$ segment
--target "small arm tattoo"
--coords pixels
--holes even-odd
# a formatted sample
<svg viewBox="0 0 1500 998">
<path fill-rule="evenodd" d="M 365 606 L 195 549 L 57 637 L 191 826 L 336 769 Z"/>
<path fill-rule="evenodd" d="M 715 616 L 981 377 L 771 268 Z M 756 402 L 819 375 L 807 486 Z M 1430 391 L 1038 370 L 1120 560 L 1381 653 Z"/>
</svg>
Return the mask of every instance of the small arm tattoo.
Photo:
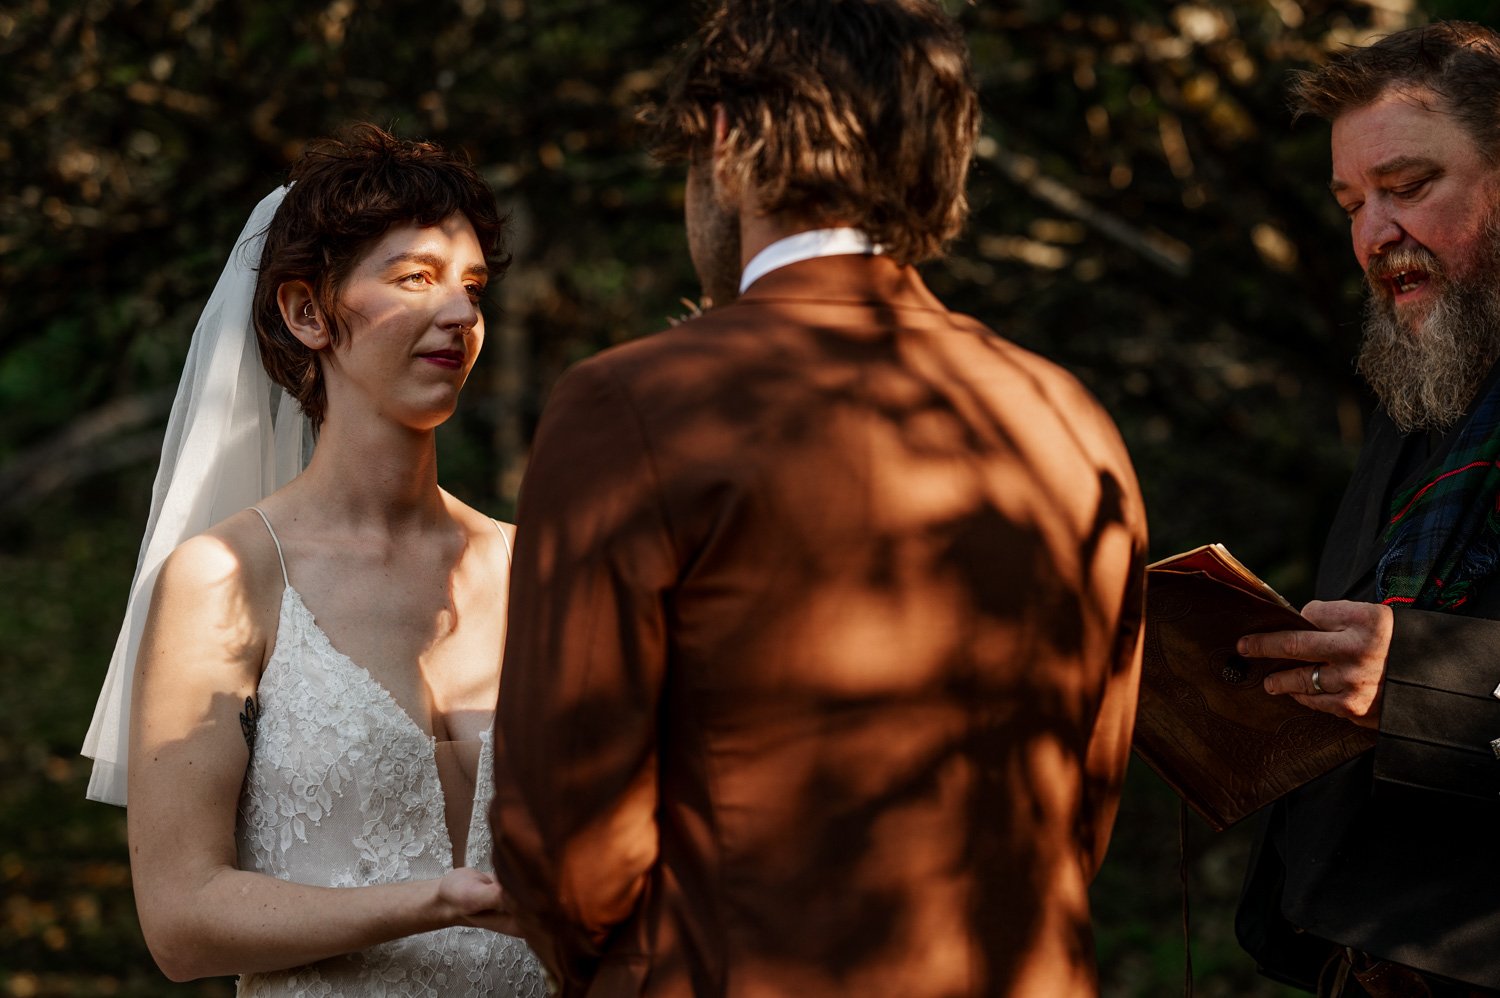
<svg viewBox="0 0 1500 998">
<path fill-rule="evenodd" d="M 259 718 L 259 709 L 254 697 L 246 697 L 244 709 L 239 715 L 239 721 L 243 736 L 249 749 L 253 751 L 257 726 Z"/>
</svg>

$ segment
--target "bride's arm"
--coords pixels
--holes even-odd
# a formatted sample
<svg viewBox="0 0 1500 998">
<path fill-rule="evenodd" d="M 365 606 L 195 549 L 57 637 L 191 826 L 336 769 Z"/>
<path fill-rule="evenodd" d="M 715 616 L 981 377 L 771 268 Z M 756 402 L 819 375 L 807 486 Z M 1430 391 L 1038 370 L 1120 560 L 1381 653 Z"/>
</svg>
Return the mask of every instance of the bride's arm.
<svg viewBox="0 0 1500 998">
<path fill-rule="evenodd" d="M 502 895 L 493 876 L 461 869 L 441 879 L 359 888 L 323 888 L 301 885 L 238 869 L 234 822 L 250 752 L 239 719 L 247 697 L 254 696 L 265 649 L 264 613 L 246 579 L 255 572 L 220 538 L 205 534 L 182 545 L 164 565 L 138 655 L 131 732 L 128 822 L 131 865 L 140 923 L 149 948 L 164 974 L 175 980 L 288 968 L 411 934 L 460 923 L 508 928 L 497 909 Z"/>
</svg>

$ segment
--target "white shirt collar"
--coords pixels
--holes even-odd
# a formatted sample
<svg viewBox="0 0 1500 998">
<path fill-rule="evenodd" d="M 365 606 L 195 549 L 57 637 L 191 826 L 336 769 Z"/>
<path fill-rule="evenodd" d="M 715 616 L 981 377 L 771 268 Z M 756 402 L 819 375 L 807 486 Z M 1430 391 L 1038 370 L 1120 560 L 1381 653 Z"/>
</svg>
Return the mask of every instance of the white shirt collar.
<svg viewBox="0 0 1500 998">
<path fill-rule="evenodd" d="M 852 228 L 828 228 L 802 232 L 779 240 L 767 246 L 754 256 L 743 270 L 740 282 L 740 294 L 754 282 L 772 271 L 798 262 L 821 257 L 840 255 L 880 255 L 883 251 L 866 232 Z"/>
</svg>

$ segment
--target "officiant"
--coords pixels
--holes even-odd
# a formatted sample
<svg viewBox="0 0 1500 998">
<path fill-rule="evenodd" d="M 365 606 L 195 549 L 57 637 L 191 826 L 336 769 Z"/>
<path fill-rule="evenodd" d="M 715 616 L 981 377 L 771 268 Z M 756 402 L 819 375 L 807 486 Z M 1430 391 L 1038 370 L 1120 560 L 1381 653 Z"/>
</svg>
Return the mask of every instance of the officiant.
<svg viewBox="0 0 1500 998">
<path fill-rule="evenodd" d="M 1500 996 L 1500 569 L 1500 147 L 1500 35 L 1479 25 L 1448 21 L 1394 34 L 1295 78 L 1294 110 L 1332 122 L 1332 193 L 1348 216 L 1354 254 L 1365 276 L 1367 309 L 1357 366 L 1379 400 L 1357 466 L 1326 543 L 1313 601 L 1303 614 L 1323 630 L 1247 635 L 1241 653 L 1307 663 L 1267 677 L 1266 690 L 1379 732 L 1377 748 L 1286 796 L 1264 818 L 1237 919 L 1238 939 L 1270 976 L 1330 996 Z"/>
</svg>

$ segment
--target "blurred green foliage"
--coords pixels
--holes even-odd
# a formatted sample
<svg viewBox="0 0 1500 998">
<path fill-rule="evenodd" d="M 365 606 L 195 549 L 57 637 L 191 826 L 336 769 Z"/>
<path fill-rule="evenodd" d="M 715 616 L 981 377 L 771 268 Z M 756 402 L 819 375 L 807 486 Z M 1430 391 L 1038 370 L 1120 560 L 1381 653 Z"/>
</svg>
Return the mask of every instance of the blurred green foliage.
<svg viewBox="0 0 1500 998">
<path fill-rule="evenodd" d="M 362 119 L 470 151 L 514 218 L 515 265 L 490 305 L 488 352 L 442 442 L 445 484 L 469 501 L 503 515 L 512 504 L 530 430 L 548 387 L 567 364 L 608 344 L 658 329 L 696 293 L 680 230 L 681 176 L 652 166 L 633 127 L 634 108 L 656 87 L 692 20 L 692 6 L 631 0 L 260 0 L 16 0 L 0 15 L 0 511 L 0 995 L 230 994 L 223 980 L 173 987 L 153 969 L 133 920 L 121 811 L 82 801 L 87 768 L 76 755 L 118 626 L 170 393 L 197 313 L 244 218 L 310 138 Z M 1490 3 L 1398 0 L 1014 0 L 951 5 L 968 29 L 986 112 L 967 235 L 925 275 L 943 299 L 1076 372 L 1114 413 L 1132 449 L 1150 504 L 1155 555 L 1221 539 L 1292 599 L 1307 596 L 1320 538 L 1357 445 L 1364 401 L 1350 367 L 1359 322 L 1359 285 L 1340 215 L 1327 193 L 1327 127 L 1291 124 L 1283 103 L 1286 74 L 1342 46 L 1433 16 L 1486 17 Z M 1111 856 L 1093 892 L 1105 994 L 1122 998 L 1174 993 L 1182 977 L 1176 798 L 1146 770 L 1134 766 Z M 1233 945 L 1231 918 L 1248 832 L 1214 836 L 1193 818 L 1186 846 L 1199 995 L 1280 995 Z"/>
</svg>

